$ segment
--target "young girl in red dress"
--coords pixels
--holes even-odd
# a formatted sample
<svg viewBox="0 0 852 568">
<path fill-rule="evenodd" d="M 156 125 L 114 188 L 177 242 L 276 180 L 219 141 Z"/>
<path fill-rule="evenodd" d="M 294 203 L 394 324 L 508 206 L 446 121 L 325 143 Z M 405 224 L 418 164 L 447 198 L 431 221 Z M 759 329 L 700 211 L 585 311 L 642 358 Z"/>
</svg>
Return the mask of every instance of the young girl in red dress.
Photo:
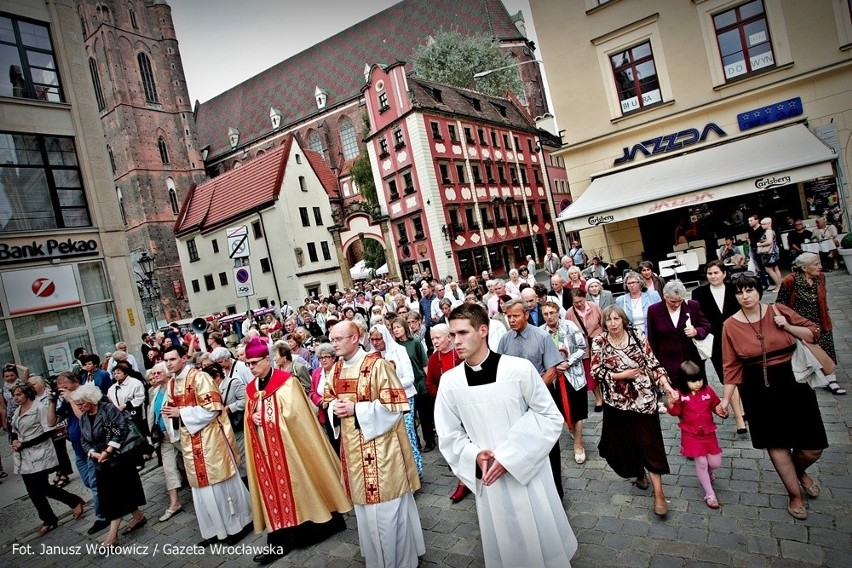
<svg viewBox="0 0 852 568">
<path fill-rule="evenodd" d="M 721 452 L 716 435 L 716 426 L 713 416 L 720 401 L 713 389 L 708 386 L 706 377 L 696 363 L 686 361 L 681 364 L 678 385 L 680 396 L 677 400 L 669 400 L 668 411 L 670 415 L 679 417 L 679 425 L 682 435 L 681 455 L 694 459 L 697 477 L 705 493 L 704 499 L 708 507 L 715 509 L 720 507 L 712 486 L 714 470 L 721 466 Z"/>
</svg>

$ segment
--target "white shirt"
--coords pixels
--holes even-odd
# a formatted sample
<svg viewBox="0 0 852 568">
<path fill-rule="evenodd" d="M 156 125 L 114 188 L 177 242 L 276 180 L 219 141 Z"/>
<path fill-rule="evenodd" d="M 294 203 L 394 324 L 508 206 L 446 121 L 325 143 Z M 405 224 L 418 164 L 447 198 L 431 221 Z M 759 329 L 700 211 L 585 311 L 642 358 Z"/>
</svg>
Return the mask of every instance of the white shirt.
<svg viewBox="0 0 852 568">
<path fill-rule="evenodd" d="M 710 290 L 713 298 L 721 314 L 723 312 L 723 308 L 725 295 L 725 285 L 723 284 L 719 286 L 710 285 Z"/>
<path fill-rule="evenodd" d="M 145 391 L 142 382 L 132 377 L 128 376 L 121 384 L 117 382 L 110 386 L 107 395 L 109 399 L 116 407 L 120 407 L 129 403 L 135 408 L 139 408 L 143 405 L 145 397 Z"/>
</svg>

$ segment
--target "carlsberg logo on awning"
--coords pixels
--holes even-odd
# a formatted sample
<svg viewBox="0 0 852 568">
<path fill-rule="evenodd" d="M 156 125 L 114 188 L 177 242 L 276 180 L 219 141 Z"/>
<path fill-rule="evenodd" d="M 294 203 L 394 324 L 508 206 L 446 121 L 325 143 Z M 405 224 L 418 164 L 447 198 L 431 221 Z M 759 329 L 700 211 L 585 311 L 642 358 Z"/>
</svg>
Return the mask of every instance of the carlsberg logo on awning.
<svg viewBox="0 0 852 568">
<path fill-rule="evenodd" d="M 590 226 L 596 226 L 614 221 L 614 215 L 598 215 L 596 216 L 590 216 L 587 221 Z"/>
<path fill-rule="evenodd" d="M 776 177 L 772 176 L 767 178 L 760 178 L 756 179 L 754 184 L 757 189 L 767 189 L 780 186 L 786 185 L 791 182 L 791 176 L 784 176 Z"/>
</svg>

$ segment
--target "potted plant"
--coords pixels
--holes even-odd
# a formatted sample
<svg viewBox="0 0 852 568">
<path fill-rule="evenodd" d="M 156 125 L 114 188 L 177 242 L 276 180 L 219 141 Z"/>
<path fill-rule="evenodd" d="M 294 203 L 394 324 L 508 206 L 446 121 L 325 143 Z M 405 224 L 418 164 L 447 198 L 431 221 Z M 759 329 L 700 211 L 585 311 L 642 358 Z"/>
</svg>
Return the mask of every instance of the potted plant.
<svg viewBox="0 0 852 568">
<path fill-rule="evenodd" d="M 843 238 L 840 243 L 840 248 L 838 252 L 842 258 L 848 273 L 852 276 L 852 232 L 848 232 Z"/>
</svg>

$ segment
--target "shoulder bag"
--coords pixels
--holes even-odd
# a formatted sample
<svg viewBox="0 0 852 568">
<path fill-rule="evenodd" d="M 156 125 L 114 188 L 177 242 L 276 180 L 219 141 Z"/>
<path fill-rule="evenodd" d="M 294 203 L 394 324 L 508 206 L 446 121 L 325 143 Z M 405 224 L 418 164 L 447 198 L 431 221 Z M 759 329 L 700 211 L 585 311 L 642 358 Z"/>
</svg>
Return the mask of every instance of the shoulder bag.
<svg viewBox="0 0 852 568">
<path fill-rule="evenodd" d="M 702 361 L 705 360 L 711 359 L 713 350 L 714 336 L 712 333 L 708 333 L 704 339 L 701 339 L 696 336 L 692 338 L 692 341 L 695 346 Z M 686 326 L 692 326 L 690 314 L 687 314 Z"/>
<path fill-rule="evenodd" d="M 820 353 L 836 368 L 830 358 L 820 346 L 805 342 L 794 336 L 796 343 L 796 347 L 792 355 L 791 364 L 793 373 L 796 381 L 800 383 L 806 383 L 813 389 L 821 388 L 828 385 L 828 381 L 826 377 L 825 368 L 816 353 Z M 773 310 L 776 315 L 780 314 L 772 303 Z"/>
</svg>

